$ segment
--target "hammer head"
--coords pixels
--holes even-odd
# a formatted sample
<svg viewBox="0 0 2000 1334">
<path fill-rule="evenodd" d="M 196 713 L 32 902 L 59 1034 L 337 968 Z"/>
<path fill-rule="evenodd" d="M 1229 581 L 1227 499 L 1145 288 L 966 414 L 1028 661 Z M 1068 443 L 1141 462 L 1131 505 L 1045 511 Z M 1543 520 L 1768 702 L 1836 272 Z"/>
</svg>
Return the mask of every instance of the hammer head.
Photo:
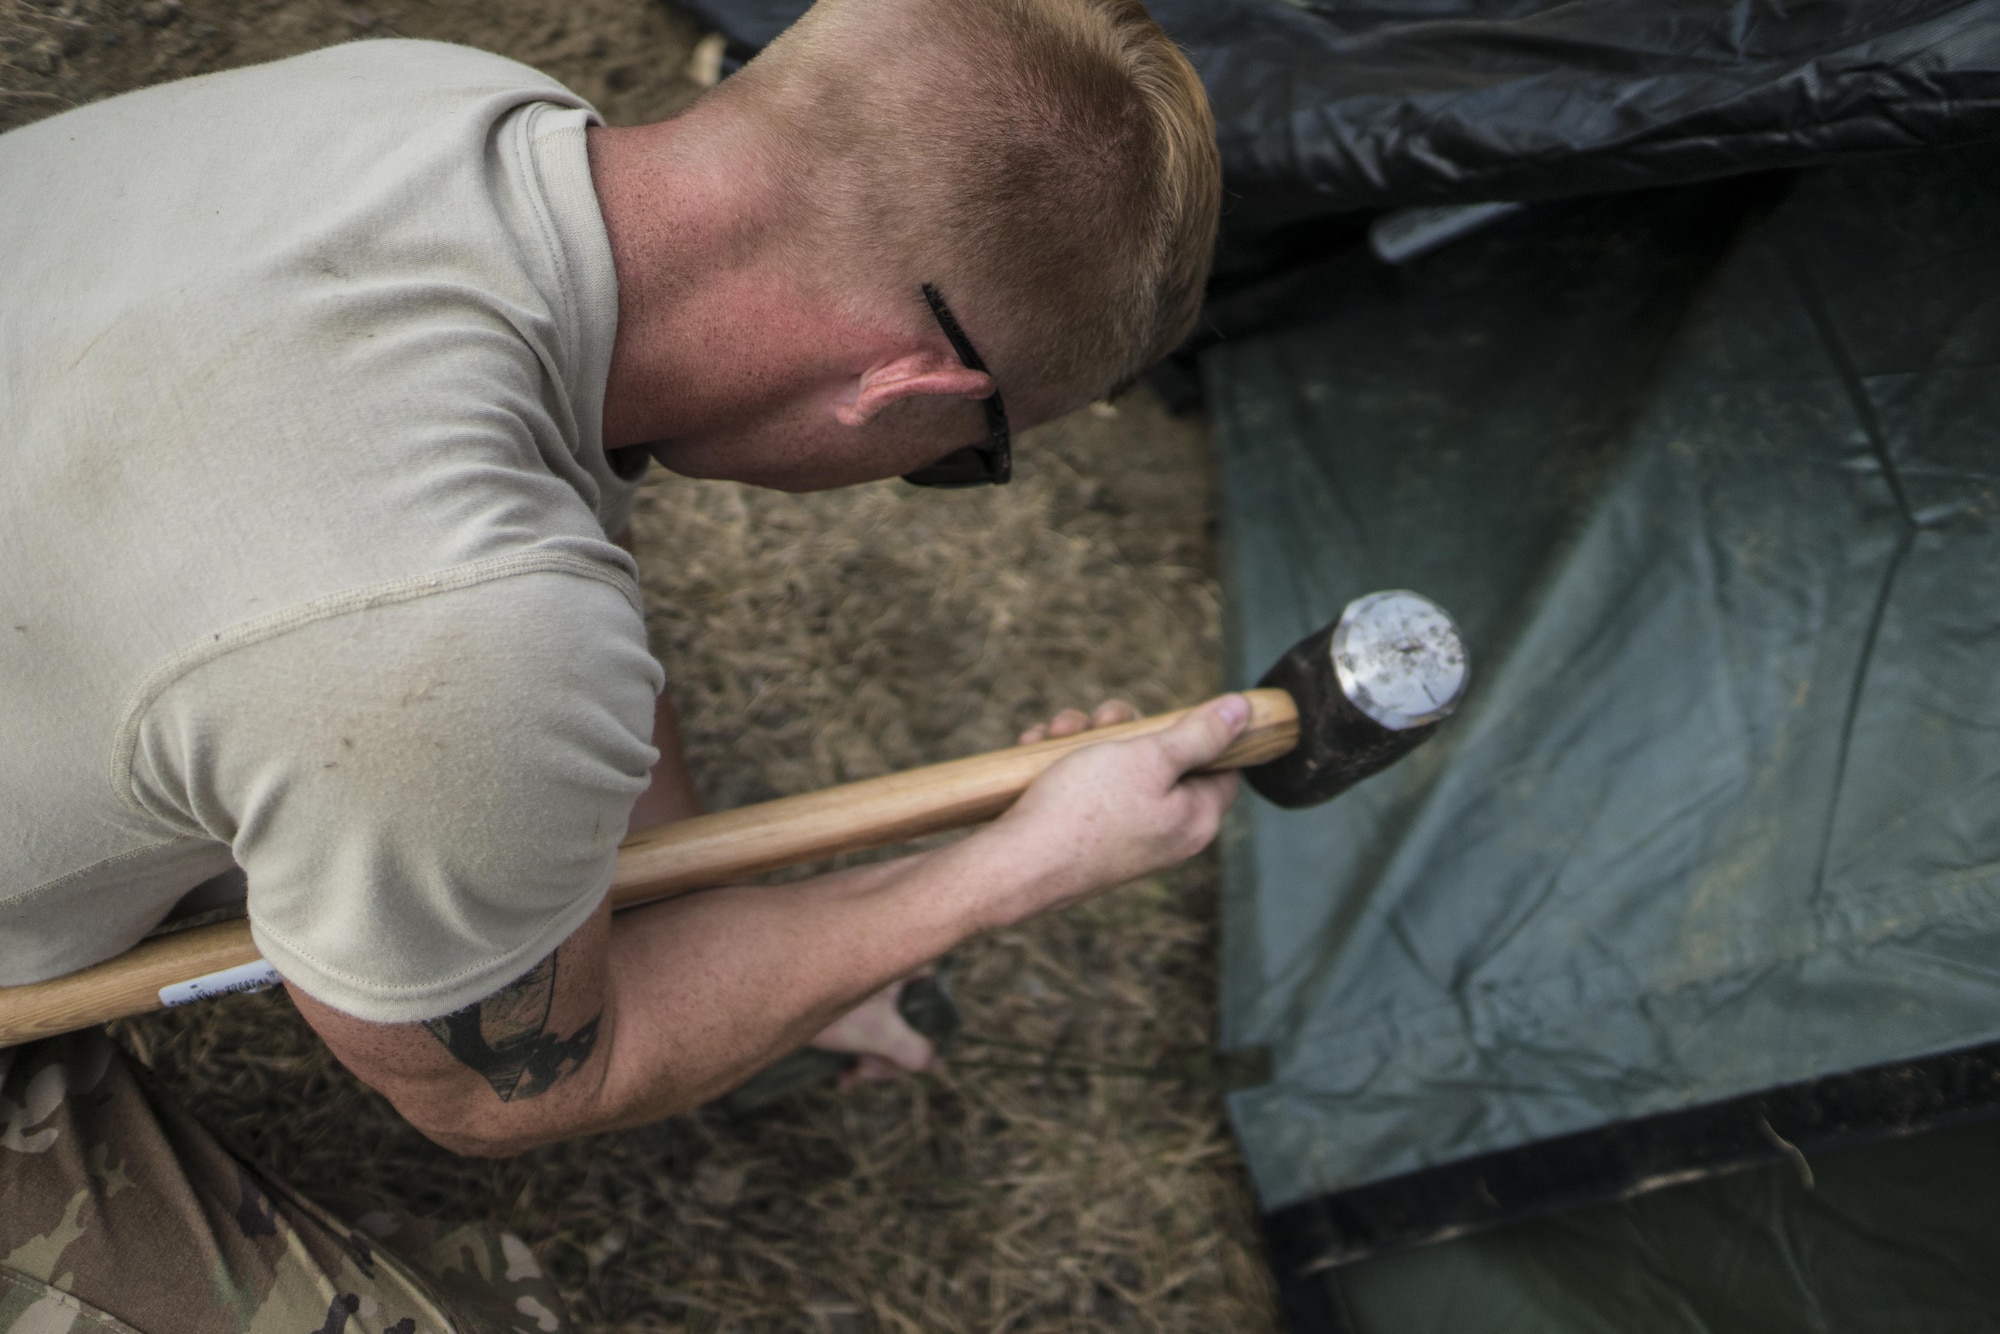
<svg viewBox="0 0 2000 1334">
<path fill-rule="evenodd" d="M 1369 594 L 1349 604 L 1338 621 L 1297 643 L 1257 684 L 1287 690 L 1301 715 L 1298 746 L 1279 759 L 1244 770 L 1245 779 L 1263 796 L 1281 807 L 1300 808 L 1322 803 L 1398 759 L 1428 737 L 1461 700 L 1469 680 L 1469 662 L 1462 638 L 1448 613 L 1428 599 L 1403 589 Z"/>
</svg>

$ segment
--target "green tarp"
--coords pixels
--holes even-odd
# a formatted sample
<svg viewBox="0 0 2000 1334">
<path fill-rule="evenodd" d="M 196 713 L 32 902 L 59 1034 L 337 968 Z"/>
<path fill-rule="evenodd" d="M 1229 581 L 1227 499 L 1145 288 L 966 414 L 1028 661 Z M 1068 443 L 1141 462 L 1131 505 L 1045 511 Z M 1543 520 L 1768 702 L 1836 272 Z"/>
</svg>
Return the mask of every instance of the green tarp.
<svg viewBox="0 0 2000 1334">
<path fill-rule="evenodd" d="M 1231 1095 L 1234 1121 L 1266 1209 L 1472 1156 L 1826 1074 L 2000 1038 L 2000 283 L 2000 150 L 1982 147 L 1841 165 L 1799 175 L 1540 207 L 1399 271 L 1356 257 L 1303 292 L 1287 328 L 1213 346 L 1201 363 L 1223 468 L 1234 675 L 1244 683 L 1361 592 L 1408 586 L 1439 600 L 1462 619 L 1475 664 L 1469 703 L 1426 749 L 1326 807 L 1292 814 L 1246 799 L 1225 846 L 1224 1047 L 1270 1049 L 1273 1081 Z"/>
</svg>

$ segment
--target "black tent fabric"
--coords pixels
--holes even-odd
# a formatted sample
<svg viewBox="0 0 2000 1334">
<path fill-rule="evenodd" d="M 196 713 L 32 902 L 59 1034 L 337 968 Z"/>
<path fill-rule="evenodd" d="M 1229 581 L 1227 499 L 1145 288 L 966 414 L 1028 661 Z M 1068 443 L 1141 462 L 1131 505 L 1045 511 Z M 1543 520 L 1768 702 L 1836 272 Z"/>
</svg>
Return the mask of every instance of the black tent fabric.
<svg viewBox="0 0 2000 1334">
<path fill-rule="evenodd" d="M 1230 838 L 1224 937 L 1224 1045 L 1269 1049 L 1274 1080 L 1231 1096 L 1233 1115 L 1265 1207 L 1319 1233 L 1277 1239 L 1294 1273 L 1577 1199 L 1519 1189 L 1521 1155 L 1575 1136 L 1689 1116 L 1780 1087 L 1880 1066 L 1877 1101 L 1958 1063 L 1969 1075 L 1915 1120 L 1950 1121 L 1995 1106 L 1992 1054 L 1962 1051 L 2000 1040 L 2000 329 L 2000 148 L 1984 146 L 1540 208 L 1398 271 L 1354 254 L 1349 272 L 1304 290 L 1286 329 L 1217 344 L 1201 358 L 1222 455 L 1235 675 L 1243 682 L 1355 595 L 1383 586 L 1417 587 L 1461 615 L 1476 678 L 1469 705 L 1424 751 L 1324 809 L 1294 813 L 1248 803 Z M 1697 1142 L 1666 1147 L 1598 1185 L 1610 1197 L 1704 1169 Z M 1740 1123 L 1766 1132 L 1765 1157 L 1786 1157 L 1791 1123 L 1748 1104 Z M 1454 1195 L 1439 1174 L 1474 1162 Z M 1359 1236 L 1392 1214 L 1403 1232 Z"/>
<path fill-rule="evenodd" d="M 1293 1312 L 1294 1328 L 1354 1334 L 1592 1334 L 1887 1334 L 1897 1332 L 1976 1334 L 1993 1329 L 2000 1291 L 2000 1123 L 1989 1122 L 1660 1191 L 1635 1199 L 1367 1261 L 1325 1276 L 1321 1305 Z"/>
<path fill-rule="evenodd" d="M 1412 203 L 1549 198 L 1718 177 L 1751 170 L 1808 164 L 1841 155 L 1962 142 L 2000 134 L 2000 0 L 1733 0 L 1718 5 L 1672 0 L 1152 0 L 1151 13 L 1188 52 L 1211 96 L 1232 204 L 1227 228 L 1239 241 L 1323 214 Z M 806 0 L 687 0 L 691 9 L 726 35 L 737 60 L 753 54 L 807 8 Z"/>
</svg>

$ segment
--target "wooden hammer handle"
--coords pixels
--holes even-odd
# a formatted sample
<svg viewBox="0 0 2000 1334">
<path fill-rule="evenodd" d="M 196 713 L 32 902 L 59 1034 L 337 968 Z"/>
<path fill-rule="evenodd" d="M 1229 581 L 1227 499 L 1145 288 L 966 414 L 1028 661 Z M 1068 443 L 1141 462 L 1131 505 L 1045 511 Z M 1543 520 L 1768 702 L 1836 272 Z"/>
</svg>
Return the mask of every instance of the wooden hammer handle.
<svg viewBox="0 0 2000 1334">
<path fill-rule="evenodd" d="M 1157 734 L 1193 710 L 1181 710 L 1061 738 L 979 755 L 673 823 L 637 834 L 621 846 L 611 888 L 614 905 L 624 907 L 834 855 L 885 846 L 990 820 L 1004 812 L 1036 778 L 1064 756 L 1092 744 Z M 1211 768 L 1218 770 L 1248 767 L 1288 753 L 1297 742 L 1297 712 L 1290 695 L 1278 690 L 1244 691 L 1252 710 L 1251 722 Z"/>
<path fill-rule="evenodd" d="M 1166 730 L 1191 709 L 1148 718 L 677 822 L 628 838 L 618 852 L 610 893 L 619 909 L 839 854 L 884 846 L 997 818 L 1043 772 L 1072 751 L 1101 742 L 1145 736 Z M 112 959 L 50 981 L 0 989 L 0 1047 L 162 1008 L 161 988 L 259 960 L 247 920 L 239 919 L 153 938 Z M 1251 721 L 1210 770 L 1242 769 L 1289 753 L 1298 739 L 1298 715 L 1292 698 L 1282 690 L 1251 690 Z"/>
</svg>

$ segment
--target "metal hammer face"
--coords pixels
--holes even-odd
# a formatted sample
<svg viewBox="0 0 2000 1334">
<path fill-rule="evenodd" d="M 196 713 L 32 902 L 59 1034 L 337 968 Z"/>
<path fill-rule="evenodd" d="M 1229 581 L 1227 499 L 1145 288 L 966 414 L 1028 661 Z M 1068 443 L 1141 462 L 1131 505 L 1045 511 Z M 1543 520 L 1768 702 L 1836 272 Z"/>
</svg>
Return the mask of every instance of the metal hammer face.
<svg viewBox="0 0 2000 1334">
<path fill-rule="evenodd" d="M 1299 808 L 1320 804 L 1390 764 L 1422 742 L 1459 705 L 1469 681 L 1469 661 L 1461 635 L 1451 617 L 1433 601 L 1403 589 L 1373 593 L 1349 603 L 1338 621 L 1297 643 L 1257 684 L 1286 690 L 1299 710 L 1299 744 L 1277 760 L 1243 770 L 1253 789 L 1280 807 Z"/>
</svg>

